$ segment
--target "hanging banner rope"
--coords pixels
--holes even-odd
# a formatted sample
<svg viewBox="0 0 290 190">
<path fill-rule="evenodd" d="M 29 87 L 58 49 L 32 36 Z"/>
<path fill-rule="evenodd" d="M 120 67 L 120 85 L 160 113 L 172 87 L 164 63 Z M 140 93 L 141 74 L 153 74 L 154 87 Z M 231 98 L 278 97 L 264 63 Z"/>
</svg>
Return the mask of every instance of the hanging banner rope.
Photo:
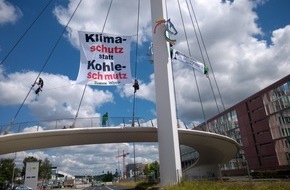
<svg viewBox="0 0 290 190">
<path fill-rule="evenodd" d="M 130 64 L 130 51 L 131 37 L 125 36 L 118 36 L 109 34 L 89 32 L 79 31 L 80 51 L 80 66 L 78 75 L 76 83 L 85 83 L 89 85 L 99 85 L 103 86 L 124 84 L 132 82 Z"/>
<path fill-rule="evenodd" d="M 171 39 L 171 38 L 167 36 L 167 32 L 168 33 L 172 35 L 177 35 L 178 32 L 177 31 L 170 19 L 166 20 L 164 19 L 160 19 L 155 21 L 156 23 L 154 29 L 154 33 L 156 33 L 157 27 L 162 24 L 166 25 L 165 26 L 165 29 L 163 34 L 165 39 L 167 39 L 165 40 L 172 44 L 175 44 L 176 40 L 175 39 Z"/>
<path fill-rule="evenodd" d="M 197 71 L 201 73 L 206 75 L 207 77 L 208 71 L 208 67 L 206 66 L 202 63 L 193 58 L 188 56 L 181 52 L 174 49 L 173 48 L 172 59 L 175 60 L 176 60 L 186 64 L 192 67 Z"/>
</svg>

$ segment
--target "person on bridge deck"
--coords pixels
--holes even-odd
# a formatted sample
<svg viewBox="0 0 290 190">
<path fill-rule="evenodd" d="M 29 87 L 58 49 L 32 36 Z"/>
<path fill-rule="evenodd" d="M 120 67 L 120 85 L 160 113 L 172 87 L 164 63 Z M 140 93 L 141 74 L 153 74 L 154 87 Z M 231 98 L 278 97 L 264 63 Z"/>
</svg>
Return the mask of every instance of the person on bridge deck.
<svg viewBox="0 0 290 190">
<path fill-rule="evenodd" d="M 43 82 L 42 78 L 39 78 L 38 82 L 34 82 L 36 83 L 35 84 L 34 84 L 31 86 L 35 87 L 33 86 L 36 84 L 38 85 L 38 87 L 35 91 L 35 94 L 38 95 L 39 95 L 39 92 L 42 91 L 43 86 L 44 84 L 44 80 Z"/>
<path fill-rule="evenodd" d="M 204 74 L 207 76 L 205 77 L 209 77 L 208 74 L 209 69 L 206 65 L 204 68 Z"/>
<path fill-rule="evenodd" d="M 106 112 L 102 117 L 102 125 L 104 128 L 107 124 L 108 118 L 108 112 Z"/>
</svg>

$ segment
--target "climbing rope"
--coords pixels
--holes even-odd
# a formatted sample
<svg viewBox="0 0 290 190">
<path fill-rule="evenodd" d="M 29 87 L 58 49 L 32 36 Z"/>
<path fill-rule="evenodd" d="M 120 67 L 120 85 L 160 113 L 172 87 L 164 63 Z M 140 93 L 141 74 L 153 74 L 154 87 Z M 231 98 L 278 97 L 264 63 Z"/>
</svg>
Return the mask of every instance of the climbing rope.
<svg viewBox="0 0 290 190">
<path fill-rule="evenodd" d="M 195 25 L 193 21 L 192 16 L 190 13 L 188 3 L 188 1 L 186 1 L 187 8 L 189 13 L 192 25 L 194 29 L 194 31 L 197 41 L 198 45 L 201 55 L 203 62 L 205 65 L 204 73 L 206 74 L 210 84 L 211 89 L 214 99 L 218 112 L 219 114 L 220 112 L 219 107 L 217 101 L 213 88 L 210 78 L 208 74 L 208 67 L 206 66 L 206 62 L 204 58 L 204 56 L 200 42 L 200 40 L 199 40 Z"/>
<path fill-rule="evenodd" d="M 215 82 L 215 84 L 217 88 L 219 95 L 223 108 L 223 110 L 225 110 L 225 106 L 221 95 L 219 87 L 217 83 L 213 68 L 212 68 L 210 59 L 208 54 L 207 49 L 205 45 L 201 31 L 198 23 L 194 9 L 191 1 L 190 0 L 191 7 L 197 26 L 200 36 L 202 43 L 206 54 L 206 58 L 207 57 L 210 68 Z"/>
<path fill-rule="evenodd" d="M 137 16 L 138 14 L 137 19 L 137 31 L 136 48 L 135 64 L 134 77 L 134 79 L 135 77 L 133 86 L 134 90 L 133 101 L 132 118 L 132 127 L 136 126 L 135 125 L 135 120 L 136 104 L 136 93 L 138 89 L 139 91 L 139 84 L 137 79 L 137 75 L 138 59 L 138 53 L 139 45 L 138 47 L 139 37 L 139 29 L 140 13 L 140 0 L 138 0 L 138 7 Z"/>
<path fill-rule="evenodd" d="M 35 84 L 37 80 L 43 71 L 52 55 L 60 41 L 63 35 L 72 19 L 75 14 L 76 11 L 80 5 L 82 1 L 83 0 L 80 0 L 78 4 L 75 9 L 66 25 L 63 29 L 56 42 L 49 54 L 41 69 L 38 74 L 36 78 L 35 79 L 33 84 Z M 30 93 L 32 90 L 33 86 L 31 86 L 29 91 L 28 92 L 19 108 L 16 113 L 10 124 L 6 129 L 4 134 L 7 134 L 9 131 L 11 127 L 14 123 L 18 115 Z"/>
<path fill-rule="evenodd" d="M 175 109 L 176 113 L 177 127 L 180 128 L 179 117 L 179 113 L 177 107 L 177 102 L 176 91 L 176 87 L 174 82 L 173 83 L 174 96 L 175 102 Z M 168 8 L 167 1 L 165 0 L 166 15 L 167 19 L 169 17 L 168 12 Z M 175 81 L 175 79 L 174 72 L 172 75 L 173 81 Z M 172 73 L 173 71 L 173 66 L 171 61 L 171 67 Z M 173 53 L 171 53 L 172 51 L 172 47 L 170 47 L 170 55 Z M 173 46 L 173 43 L 168 42 L 170 43 L 170 46 Z M 176 33 L 177 35 L 177 30 Z"/>
<path fill-rule="evenodd" d="M 195 34 L 198 44 L 201 54 L 204 63 L 206 62 L 204 56 L 201 45 L 200 46 L 200 41 L 197 33 L 196 28 L 191 15 L 189 9 L 188 1 L 186 1 L 187 7 L 191 20 L 194 30 Z M 204 51 L 206 52 L 207 58 L 211 68 L 215 82 L 216 82 L 216 81 L 213 70 L 211 66 L 211 65 L 208 54 L 207 53 L 206 47 L 203 40 L 201 32 L 199 28 L 198 22 L 196 18 L 196 16 L 194 12 L 192 4 L 191 5 L 192 11 L 194 15 L 195 19 L 196 22 L 199 30 L 198 31 L 200 37 L 202 42 Z M 208 79 L 210 84 L 211 89 L 214 99 L 218 113 L 220 113 L 220 111 L 216 96 L 215 94 L 211 80 L 208 74 L 208 67 L 206 66 L 204 71 L 207 76 Z M 219 89 L 218 84 L 217 86 L 217 82 L 216 85 L 216 86 L 220 96 L 221 102 L 223 106 L 224 108 L 224 106 Z"/>
<path fill-rule="evenodd" d="M 88 85 L 86 82 L 86 84 L 83 91 L 78 107 L 76 114 L 73 121 L 72 128 L 76 127 L 75 126 L 76 120 L 78 117 L 79 112 L 84 96 Z M 103 34 L 107 21 L 111 8 L 113 1 L 114 0 L 111 0 L 109 6 L 106 16 L 103 27 L 102 28 L 101 34 L 102 32 Z"/>
<path fill-rule="evenodd" d="M 177 0 L 178 2 L 179 11 L 180 13 L 183 26 L 184 34 L 185 34 L 185 38 L 187 43 L 187 47 L 189 52 L 190 58 L 191 56 L 191 52 L 189 44 L 189 42 L 186 30 L 185 31 L 185 26 L 183 17 L 181 9 L 180 2 L 181 1 Z M 195 81 L 197 88 L 199 98 L 200 102 L 203 115 L 205 122 L 206 120 L 205 112 L 204 110 L 203 103 L 202 101 L 200 92 L 198 82 L 197 84 L 197 79 L 196 74 L 194 68 L 193 70 Z"/>
</svg>

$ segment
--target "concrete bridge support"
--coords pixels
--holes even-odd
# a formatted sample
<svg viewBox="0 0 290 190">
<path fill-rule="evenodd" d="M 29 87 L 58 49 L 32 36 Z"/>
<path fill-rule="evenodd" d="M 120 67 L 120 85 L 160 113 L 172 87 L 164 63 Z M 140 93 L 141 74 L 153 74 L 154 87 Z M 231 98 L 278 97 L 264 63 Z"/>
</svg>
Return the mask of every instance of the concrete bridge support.
<svg viewBox="0 0 290 190">
<path fill-rule="evenodd" d="M 160 185 L 166 185 L 175 184 L 179 182 L 182 176 L 178 131 L 177 130 L 177 122 L 173 79 L 172 72 L 172 68 L 170 55 L 169 48 L 169 43 L 165 39 L 163 35 L 165 29 L 165 25 L 161 25 L 157 28 L 156 33 L 153 33 L 154 70 L 155 81 L 156 97 L 156 108 L 157 114 L 158 134 L 159 152 L 160 170 Z M 161 19 L 166 19 L 166 15 L 163 11 L 163 7 L 165 7 L 165 0 L 151 0 L 152 27 L 154 30 L 155 21 Z"/>
</svg>

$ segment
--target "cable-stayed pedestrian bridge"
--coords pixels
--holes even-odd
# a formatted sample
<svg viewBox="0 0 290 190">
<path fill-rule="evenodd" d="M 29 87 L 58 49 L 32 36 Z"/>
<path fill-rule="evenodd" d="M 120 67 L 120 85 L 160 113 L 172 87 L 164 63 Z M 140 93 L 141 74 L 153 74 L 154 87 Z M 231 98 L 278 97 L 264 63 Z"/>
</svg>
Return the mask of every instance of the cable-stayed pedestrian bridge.
<svg viewBox="0 0 290 190">
<path fill-rule="evenodd" d="M 26 132 L 29 127 L 17 129 L 22 132 L 3 134 L 0 137 L 0 154 L 4 154 L 22 151 L 66 146 L 96 144 L 132 142 L 158 142 L 158 130 L 153 121 L 146 122 L 143 127 L 140 119 L 136 119 L 135 128 L 125 123 L 119 124 L 118 126 L 104 127 L 91 127 L 98 118 L 91 118 L 89 119 L 75 122 L 75 126 L 66 127 L 60 124 L 65 124 L 65 120 L 61 120 L 49 121 L 50 124 L 54 123 L 59 128 L 56 128 L 45 130 L 45 127 L 37 126 L 33 126 L 34 131 Z M 206 173 L 204 175 L 214 174 L 215 176 L 219 176 L 218 167 L 219 164 L 225 163 L 234 158 L 238 151 L 239 145 L 234 139 L 218 134 L 202 131 L 183 128 L 178 128 L 179 141 L 180 145 L 185 145 L 193 148 L 199 153 L 199 157 L 194 165 L 185 171 L 183 171 L 187 177 L 195 177 L 198 171 L 198 177 L 202 172 Z M 85 127 L 86 122 L 91 123 L 86 125 L 90 127 Z M 24 124 L 28 127 L 28 122 Z M 77 127 L 79 123 L 81 127 Z M 168 147 L 168 151 L 170 151 L 170 147 Z"/>
</svg>

